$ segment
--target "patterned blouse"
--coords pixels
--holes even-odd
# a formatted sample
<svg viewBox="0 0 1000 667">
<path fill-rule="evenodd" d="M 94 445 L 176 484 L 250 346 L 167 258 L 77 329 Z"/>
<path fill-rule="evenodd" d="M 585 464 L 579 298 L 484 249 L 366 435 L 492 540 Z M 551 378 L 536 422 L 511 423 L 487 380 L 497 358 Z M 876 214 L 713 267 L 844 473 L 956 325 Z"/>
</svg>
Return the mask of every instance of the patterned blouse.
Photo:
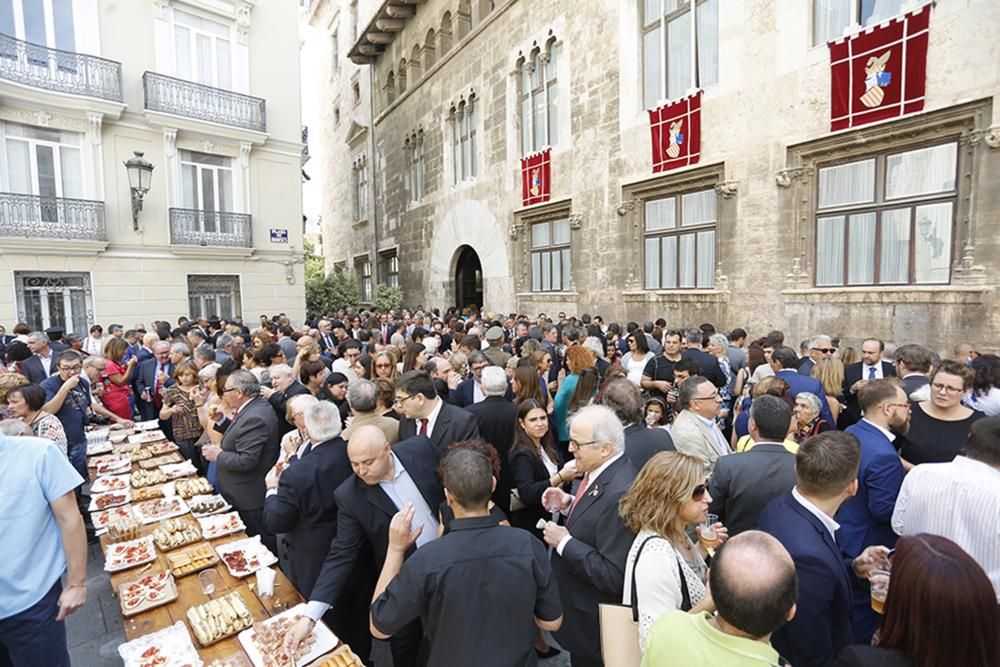
<svg viewBox="0 0 1000 667">
<path fill-rule="evenodd" d="M 39 412 L 31 426 L 35 436 L 41 438 L 48 439 L 56 443 L 59 447 L 63 454 L 67 454 L 67 438 L 62 424 L 56 416 L 45 412 Z"/>
<path fill-rule="evenodd" d="M 181 407 L 181 409 L 172 415 L 171 422 L 175 441 L 182 440 L 197 440 L 203 432 L 203 428 L 198 418 L 198 412 L 194 401 L 190 394 L 176 384 L 164 389 L 162 398 L 164 405 Z"/>
</svg>

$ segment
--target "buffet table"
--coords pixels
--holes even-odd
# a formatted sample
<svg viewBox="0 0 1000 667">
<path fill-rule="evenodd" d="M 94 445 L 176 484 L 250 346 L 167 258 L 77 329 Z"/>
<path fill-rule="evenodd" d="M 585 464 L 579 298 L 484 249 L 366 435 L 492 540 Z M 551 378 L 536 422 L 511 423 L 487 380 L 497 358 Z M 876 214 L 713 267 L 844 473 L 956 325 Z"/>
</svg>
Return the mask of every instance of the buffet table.
<svg viewBox="0 0 1000 667">
<path fill-rule="evenodd" d="M 238 577 L 232 574 L 223 561 L 182 574 L 172 570 L 168 557 L 193 548 L 209 546 L 213 549 L 247 538 L 246 532 L 238 531 L 224 536 L 213 538 L 202 535 L 198 540 L 176 548 L 164 550 L 161 543 L 155 546 L 155 560 L 108 574 L 123 617 L 124 634 L 130 642 L 175 626 L 174 630 L 186 643 L 185 630 L 205 667 L 259 667 L 275 663 L 264 661 L 258 653 L 252 659 L 237 635 L 252 632 L 251 628 L 266 627 L 261 624 L 306 602 L 275 564 L 271 568 L 275 573 L 273 595 L 261 595 L 255 574 Z M 241 625 L 249 626 L 241 632 L 206 645 L 201 643 L 189 616 L 189 610 L 213 601 L 231 600 L 232 593 L 238 594 L 253 620 L 243 619 Z M 325 646 L 321 652 L 314 651 L 305 659 L 298 660 L 295 665 L 339 666 L 360 664 L 348 649 L 321 622 L 314 633 L 316 647 Z M 169 592 L 164 598 L 172 598 L 174 586 L 178 597 L 166 603 L 148 600 L 134 608 L 141 609 L 150 604 L 160 605 L 135 613 L 126 613 L 120 590 L 122 586 L 152 579 L 163 584 Z M 124 441 L 111 444 L 111 450 L 107 452 L 108 443 L 93 439 L 98 445 L 91 444 L 88 460 L 88 475 L 92 484 L 100 477 L 94 465 L 108 457 L 136 453 L 135 444 Z M 132 524 L 127 541 L 107 531 L 100 535 L 100 541 L 106 562 L 115 544 L 133 544 L 135 540 L 151 535 L 164 522 L 152 519 L 137 528 Z M 129 480 L 139 470 L 149 470 L 148 466 L 141 468 L 138 461 L 132 461 L 128 469 L 118 469 L 114 474 L 121 480 Z M 201 572 L 214 572 L 214 590 L 207 594 L 202 587 Z M 134 518 L 138 501 L 121 506 Z M 193 515 L 189 512 L 175 517 L 192 524 L 197 523 Z M 150 659 L 127 664 L 163 664 Z M 158 447 L 165 448 L 170 446 L 161 438 Z M 185 661 L 167 664 L 190 664 Z"/>
</svg>

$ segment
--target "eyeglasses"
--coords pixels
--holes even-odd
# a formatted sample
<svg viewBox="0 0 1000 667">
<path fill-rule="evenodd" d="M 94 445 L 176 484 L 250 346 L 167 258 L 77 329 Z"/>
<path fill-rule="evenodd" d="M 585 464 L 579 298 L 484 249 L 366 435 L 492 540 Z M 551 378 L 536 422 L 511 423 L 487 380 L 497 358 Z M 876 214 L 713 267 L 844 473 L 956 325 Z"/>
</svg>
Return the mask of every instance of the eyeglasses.
<svg viewBox="0 0 1000 667">
<path fill-rule="evenodd" d="M 692 491 L 691 496 L 692 500 L 699 500 L 703 497 L 706 492 L 708 488 L 708 483 L 706 479 L 706 482 L 696 485 Z"/>
<path fill-rule="evenodd" d="M 811 349 L 815 351 L 818 351 L 824 354 L 831 354 L 836 351 L 836 348 L 826 348 L 812 347 Z"/>
<path fill-rule="evenodd" d="M 932 389 L 936 391 L 954 395 L 963 392 L 965 388 L 958 388 L 938 383 L 932 383 L 931 385 Z"/>
<path fill-rule="evenodd" d="M 72 366 L 59 366 L 59 370 L 67 372 L 78 372 L 82 370 L 82 365 L 74 365 Z M 103 368 L 99 370 L 104 370 Z"/>
<path fill-rule="evenodd" d="M 690 399 L 691 401 L 702 400 L 716 400 L 720 398 L 718 392 L 714 392 L 713 394 L 705 397 L 694 397 Z"/>
<path fill-rule="evenodd" d="M 239 390 L 239 388 L 235 387 L 231 387 L 233 388 L 226 388 L 222 390 L 221 394 L 223 395 L 229 392 Z"/>
<path fill-rule="evenodd" d="M 892 407 L 897 407 L 904 408 L 910 411 L 912 408 L 910 403 L 891 403 L 887 402 L 883 404 Z"/>
<path fill-rule="evenodd" d="M 402 397 L 397 396 L 394 400 L 393 405 L 401 405 L 407 400 L 415 396 L 417 394 L 412 394 Z"/>
<path fill-rule="evenodd" d="M 569 439 L 569 445 L 574 447 L 578 449 L 584 446 L 599 444 L 603 444 L 602 442 L 597 440 L 585 441 L 577 441 L 573 439 Z"/>
</svg>

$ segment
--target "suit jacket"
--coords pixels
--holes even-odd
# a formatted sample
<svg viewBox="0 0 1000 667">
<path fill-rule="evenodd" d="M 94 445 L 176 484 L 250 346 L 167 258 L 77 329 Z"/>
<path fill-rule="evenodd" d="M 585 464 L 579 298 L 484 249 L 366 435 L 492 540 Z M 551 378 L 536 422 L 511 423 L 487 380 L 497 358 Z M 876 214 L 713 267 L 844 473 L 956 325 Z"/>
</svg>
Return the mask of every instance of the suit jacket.
<svg viewBox="0 0 1000 667">
<path fill-rule="evenodd" d="M 337 507 L 337 525 L 335 538 L 331 542 L 320 572 L 308 599 L 334 605 L 350 579 L 359 553 L 366 542 L 371 544 L 378 571 L 383 567 L 387 551 L 389 523 L 399 510 L 380 486 L 369 486 L 354 474 L 336 488 L 334 496 Z M 432 511 L 436 510 L 444 500 L 443 488 L 437 472 L 439 457 L 425 436 L 417 436 L 400 442 L 393 446 L 393 450 Z M 411 546 L 407 558 L 415 549 Z"/>
<path fill-rule="evenodd" d="M 510 511 L 510 494 L 512 487 L 512 475 L 508 463 L 509 455 L 514 436 L 515 423 L 517 419 L 518 407 L 503 397 L 492 396 L 479 403 L 468 406 L 466 410 L 475 417 L 480 437 L 495 447 L 501 462 L 501 470 L 493 496 L 493 500 L 509 517 Z"/>
<path fill-rule="evenodd" d="M 833 667 L 915 667 L 916 663 L 898 651 L 865 645 L 851 645 L 844 649 L 835 663 Z"/>
<path fill-rule="evenodd" d="M 709 489 L 712 501 L 709 511 L 717 515 L 726 526 L 731 536 L 757 527 L 758 519 L 765 506 L 771 501 L 790 492 L 796 483 L 795 466 L 795 455 L 789 452 L 782 444 L 766 443 L 757 443 L 750 451 L 719 458 L 711 476 Z"/>
<path fill-rule="evenodd" d="M 30 383 L 39 384 L 48 377 L 55 374 L 57 353 L 53 349 L 50 359 L 50 363 L 48 368 L 43 360 L 35 354 L 23 361 L 22 368 L 23 373 Z"/>
<path fill-rule="evenodd" d="M 263 519 L 265 527 L 272 533 L 282 534 L 287 552 L 290 579 L 298 591 L 307 599 L 322 567 L 332 540 L 336 537 L 337 513 L 334 492 L 339 485 L 352 476 L 352 468 L 347 455 L 347 444 L 339 437 L 313 447 L 308 454 L 285 469 L 280 477 L 277 493 L 267 497 L 264 504 Z"/>
<path fill-rule="evenodd" d="M 847 406 L 842 412 L 838 420 L 837 428 L 844 430 L 861 419 L 861 413 L 858 403 L 857 394 L 850 391 L 851 387 L 860 380 L 868 378 L 864 376 L 864 365 L 862 361 L 845 366 L 842 395 Z M 890 362 L 881 361 L 882 373 L 883 378 L 896 377 L 895 368 Z"/>
<path fill-rule="evenodd" d="M 474 378 L 471 376 L 459 383 L 455 389 L 449 391 L 448 402 L 457 407 L 464 408 L 474 404 Z"/>
<path fill-rule="evenodd" d="M 908 396 L 929 384 L 930 380 L 927 376 L 914 374 L 901 379 L 905 391 Z"/>
<path fill-rule="evenodd" d="M 692 358 L 698 363 L 701 375 L 710 381 L 717 387 L 722 387 L 726 385 L 726 377 L 721 368 L 718 361 L 713 355 L 698 349 L 693 348 L 689 348 L 681 352 L 681 356 Z"/>
<path fill-rule="evenodd" d="M 274 392 L 267 400 L 274 409 L 277 419 L 279 434 L 283 435 L 296 427 L 291 423 L 286 419 L 287 403 L 292 397 L 310 393 L 309 389 L 298 380 L 294 380 L 285 392 Z"/>
<path fill-rule="evenodd" d="M 798 367 L 798 373 L 807 376 L 811 376 L 811 372 L 815 364 L 811 357 L 806 356 L 802 359 Z"/>
<path fill-rule="evenodd" d="M 670 429 L 673 445 L 677 451 L 697 457 L 704 462 L 707 474 L 711 474 L 717 461 L 722 455 L 719 445 L 719 440 L 713 436 L 712 430 L 696 415 L 688 410 L 683 410 L 677 415 Z M 725 450 L 729 453 L 728 443 Z M 718 430 L 718 426 L 713 426 L 716 430 Z"/>
<path fill-rule="evenodd" d="M 852 640 L 852 592 L 855 578 L 850 567 L 851 559 L 845 556 L 823 523 L 789 493 L 774 500 L 766 506 L 758 521 L 758 528 L 771 534 L 783 544 L 793 559 L 799 581 L 796 616 L 772 634 L 771 645 L 795 667 L 827 667 Z"/>
<path fill-rule="evenodd" d="M 564 613 L 564 624 L 554 634 L 560 645 L 572 654 L 601 660 L 599 618 L 599 603 L 621 604 L 626 558 L 635 536 L 626 526 L 618 513 L 619 500 L 631 484 L 637 473 L 631 461 L 623 455 L 602 472 L 591 484 L 568 517 L 566 527 L 573 539 L 567 542 L 561 555 L 553 551 L 552 566 L 558 585 Z"/>
<path fill-rule="evenodd" d="M 796 397 L 799 393 L 808 392 L 813 393 L 819 398 L 821 406 L 820 416 L 833 428 L 837 425 L 832 416 L 827 400 L 826 394 L 820 381 L 807 375 L 802 374 L 793 369 L 782 369 L 776 372 L 776 376 L 786 381 L 789 384 L 791 396 Z"/>
<path fill-rule="evenodd" d="M 479 433 L 475 417 L 467 411 L 442 401 L 442 405 L 432 432 L 430 436 L 430 442 L 440 458 L 448 448 L 454 442 L 478 437 Z M 401 418 L 399 428 L 399 437 L 401 441 L 418 435 L 418 425 L 416 421 L 408 418 Z"/>
<path fill-rule="evenodd" d="M 666 430 L 658 428 L 648 428 L 645 423 L 637 423 L 626 427 L 624 431 L 625 437 L 625 454 L 632 462 L 637 471 L 642 469 L 646 462 L 656 454 L 663 451 L 677 451 L 670 435 Z"/>
<path fill-rule="evenodd" d="M 548 487 L 551 475 L 541 459 L 524 449 L 520 449 L 510 454 L 508 466 L 510 471 L 512 488 L 517 489 L 520 500 L 527 506 L 523 509 L 509 513 L 511 526 L 531 531 L 542 540 L 542 532 L 535 527 L 540 517 L 551 521 L 551 512 L 547 512 L 542 506 L 541 497 Z M 555 462 L 558 468 L 562 467 L 563 461 L 559 458 Z"/>
<path fill-rule="evenodd" d="M 233 420 L 225 422 L 215 427 L 224 433 L 220 446 L 222 450 L 217 459 L 217 477 L 219 489 L 237 510 L 260 510 L 263 506 L 266 489 L 263 479 L 277 460 L 280 448 L 280 438 L 274 410 L 264 398 L 258 397 L 249 401 Z"/>
<path fill-rule="evenodd" d="M 137 365 L 135 376 L 136 378 L 135 385 L 137 392 L 136 399 L 144 420 L 158 419 L 158 414 L 154 405 L 155 399 L 152 395 L 155 384 L 156 366 L 156 358 L 150 358 Z M 162 369 L 169 376 L 173 374 L 174 366 L 169 361 Z M 150 393 L 152 400 L 148 402 L 141 399 L 142 395 L 147 389 Z M 162 389 L 173 384 L 175 380 L 169 379 L 163 386 L 158 388 L 162 395 Z"/>
</svg>

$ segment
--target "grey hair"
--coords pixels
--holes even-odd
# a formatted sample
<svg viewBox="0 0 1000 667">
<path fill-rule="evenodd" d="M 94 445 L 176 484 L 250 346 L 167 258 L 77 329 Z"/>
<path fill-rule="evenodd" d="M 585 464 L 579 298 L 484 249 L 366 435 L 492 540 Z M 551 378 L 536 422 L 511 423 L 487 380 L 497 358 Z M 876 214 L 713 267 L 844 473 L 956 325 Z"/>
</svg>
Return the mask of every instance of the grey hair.
<svg viewBox="0 0 1000 667">
<path fill-rule="evenodd" d="M 273 379 L 275 375 L 282 376 L 290 376 L 294 375 L 294 371 L 292 367 L 286 364 L 275 364 L 269 367 L 270 377 Z"/>
<path fill-rule="evenodd" d="M 428 356 L 433 356 L 437 352 L 440 343 L 439 339 L 434 336 L 427 336 L 422 340 L 422 344 L 425 346 L 425 350 Z"/>
<path fill-rule="evenodd" d="M 191 349 L 189 345 L 185 343 L 180 342 L 176 342 L 171 345 L 171 352 L 180 352 L 186 356 L 191 356 Z"/>
<path fill-rule="evenodd" d="M 165 346 L 169 349 L 173 348 L 169 341 L 162 340 L 158 340 L 153 344 L 152 348 L 155 353 L 157 348 L 161 348 Z"/>
<path fill-rule="evenodd" d="M 684 337 L 686 342 L 690 344 L 693 343 L 700 347 L 702 340 L 703 336 L 703 332 L 699 329 L 689 329 L 684 332 Z"/>
<path fill-rule="evenodd" d="M 607 386 L 602 397 L 602 404 L 614 411 L 623 424 L 633 424 L 638 422 L 642 419 L 643 403 L 640 388 L 629 380 L 622 378 L 611 382 Z"/>
<path fill-rule="evenodd" d="M 300 404 L 304 404 L 306 406 L 301 410 L 303 411 L 309 407 L 320 402 L 316 397 L 311 394 L 300 394 L 292 397 L 288 402 L 287 407 L 294 411 L 297 409 Z"/>
<path fill-rule="evenodd" d="M 507 379 L 505 370 L 497 366 L 488 366 L 482 370 L 481 387 L 484 396 L 504 396 L 507 390 Z"/>
<path fill-rule="evenodd" d="M 339 436 L 342 429 L 342 423 L 339 409 L 333 403 L 326 401 L 320 401 L 308 408 L 304 412 L 305 427 L 311 441 L 318 443 L 329 441 Z"/>
<path fill-rule="evenodd" d="M 356 413 L 367 413 L 375 411 L 377 404 L 377 393 L 375 384 L 367 379 L 357 379 L 349 384 L 347 394 L 347 399 L 350 406 Z"/>
<path fill-rule="evenodd" d="M 615 454 L 620 454 L 624 452 L 625 442 L 624 428 L 620 420 L 611 409 L 603 405 L 589 405 L 582 408 L 569 417 L 569 423 L 570 427 L 579 420 L 583 419 L 592 426 L 591 439 L 598 442 L 608 442 L 612 444 Z"/>
<path fill-rule="evenodd" d="M 221 350 L 233 343 L 233 335 L 226 333 L 222 333 L 217 337 L 215 345 L 215 349 Z"/>
<path fill-rule="evenodd" d="M 215 350 L 207 343 L 203 343 L 195 349 L 195 356 L 199 357 L 199 358 L 208 360 L 210 362 L 214 362 L 216 358 Z"/>
<path fill-rule="evenodd" d="M 83 368 L 90 368 L 95 367 L 98 362 L 106 360 L 102 356 L 98 355 L 89 355 L 83 359 L 82 364 Z"/>
<path fill-rule="evenodd" d="M 688 378 L 682 381 L 678 389 L 678 400 L 677 398 L 678 407 L 682 410 L 688 409 L 691 400 L 695 397 L 698 392 L 698 388 L 704 383 L 711 383 L 708 379 L 700 375 L 696 375 Z"/>
<path fill-rule="evenodd" d="M 221 364 L 213 361 L 201 369 L 198 374 L 199 379 L 203 382 L 212 379 L 216 377 Z"/>
<path fill-rule="evenodd" d="M 241 369 L 233 372 L 228 376 L 227 382 L 231 382 L 232 389 L 237 389 L 248 398 L 255 398 L 260 395 L 260 384 L 255 376 L 250 371 Z"/>
<path fill-rule="evenodd" d="M 727 349 L 729 343 L 729 339 L 726 335 L 717 333 L 710 336 L 709 341 L 711 345 L 719 347 L 723 350 Z"/>
<path fill-rule="evenodd" d="M 830 341 L 832 344 L 832 338 L 827 335 L 819 334 L 811 338 L 809 342 L 809 347 L 811 348 L 815 347 L 823 340 Z"/>
<path fill-rule="evenodd" d="M 586 338 L 581 346 L 590 351 L 598 358 L 603 359 L 605 356 L 605 349 L 599 338 L 592 336 Z"/>
<path fill-rule="evenodd" d="M 50 338 L 46 333 L 42 331 L 32 331 L 28 336 L 29 339 L 34 339 L 42 343 L 50 343 Z"/>
<path fill-rule="evenodd" d="M 0 435 L 12 437 L 34 437 L 34 434 L 30 426 L 20 419 L 13 418 L 0 421 Z"/>
<path fill-rule="evenodd" d="M 801 398 L 808 402 L 812 411 L 818 415 L 821 411 L 821 402 L 819 398 L 816 394 L 809 392 L 801 392 L 795 395 L 795 399 L 797 400 Z"/>
</svg>

